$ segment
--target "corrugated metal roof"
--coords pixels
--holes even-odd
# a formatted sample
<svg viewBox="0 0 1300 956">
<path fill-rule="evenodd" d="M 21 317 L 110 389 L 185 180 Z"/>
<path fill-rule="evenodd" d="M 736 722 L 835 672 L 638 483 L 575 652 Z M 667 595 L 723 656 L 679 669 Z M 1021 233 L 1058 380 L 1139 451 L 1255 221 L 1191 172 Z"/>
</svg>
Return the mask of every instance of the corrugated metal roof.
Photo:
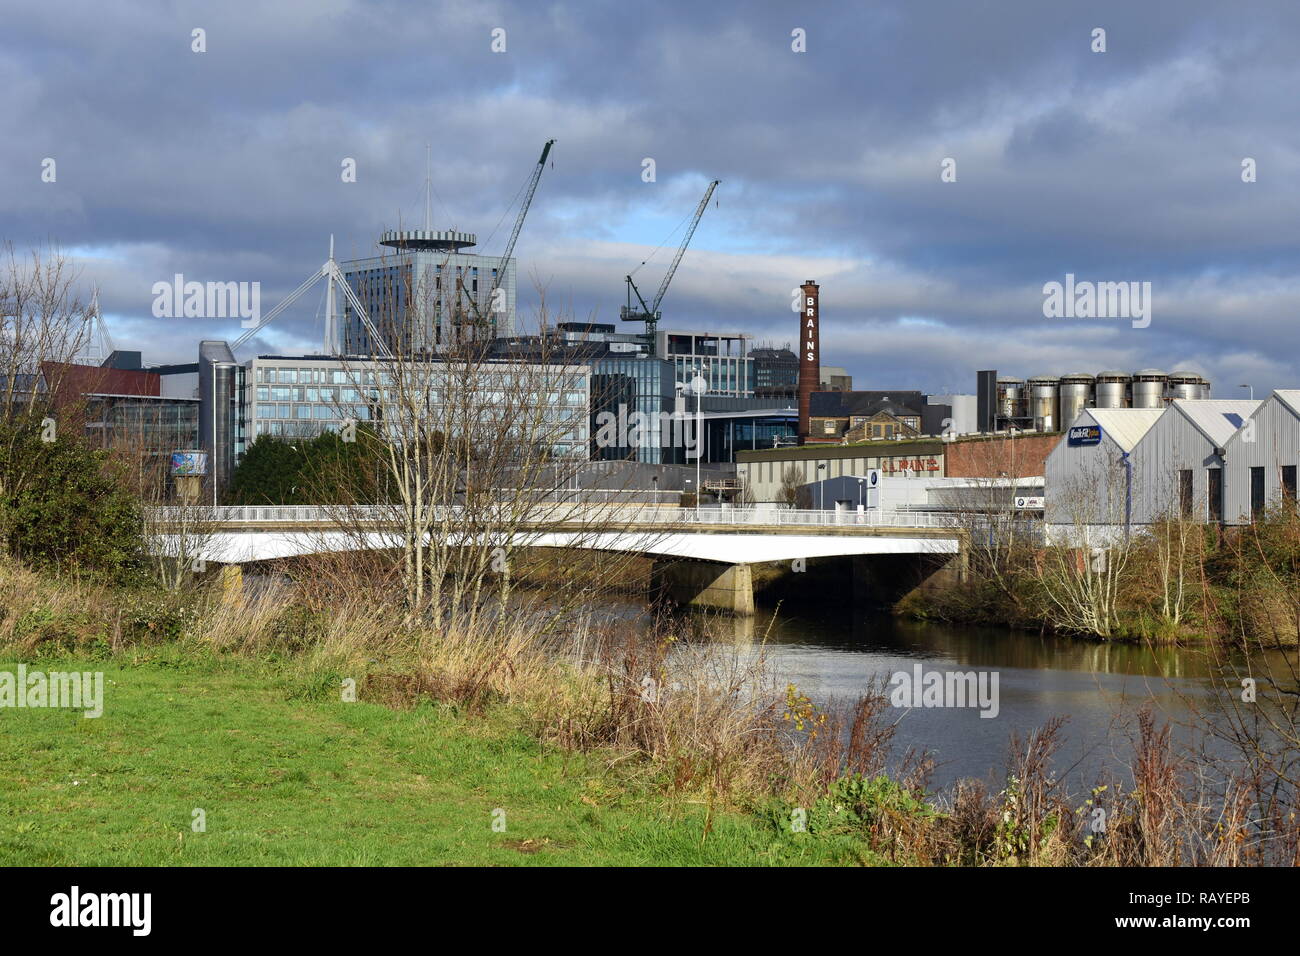
<svg viewBox="0 0 1300 956">
<path fill-rule="evenodd" d="M 1165 409 L 1129 408 L 1108 409 L 1096 408 L 1088 408 L 1084 410 L 1102 429 L 1104 433 L 1124 451 L 1130 451 L 1155 423 Z"/>
<path fill-rule="evenodd" d="M 1211 399 L 1196 400 L 1178 399 L 1171 404 L 1183 414 L 1217 446 L 1222 447 L 1261 404 L 1261 400 L 1233 400 Z"/>
<path fill-rule="evenodd" d="M 1300 389 L 1278 389 L 1273 393 L 1297 415 L 1300 416 Z"/>
</svg>

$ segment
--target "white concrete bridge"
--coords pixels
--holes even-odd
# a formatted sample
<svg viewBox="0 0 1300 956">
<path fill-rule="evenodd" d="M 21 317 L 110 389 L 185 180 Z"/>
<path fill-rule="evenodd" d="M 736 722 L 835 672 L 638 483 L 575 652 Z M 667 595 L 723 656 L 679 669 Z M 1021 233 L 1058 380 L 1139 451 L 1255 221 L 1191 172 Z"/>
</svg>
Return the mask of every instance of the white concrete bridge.
<svg viewBox="0 0 1300 956">
<path fill-rule="evenodd" d="M 965 533 L 951 516 L 926 513 L 868 511 L 863 514 L 771 508 L 708 508 L 699 510 L 660 506 L 538 503 L 523 515 L 503 519 L 499 525 L 511 527 L 511 547 L 573 548 L 636 553 L 664 560 L 663 582 L 677 592 L 690 593 L 689 601 L 744 612 L 753 610 L 751 566 L 802 559 L 904 555 L 925 555 L 941 560 L 962 555 Z M 392 506 L 241 506 L 199 509 L 161 508 L 153 513 L 155 527 L 178 529 L 158 533 L 154 546 L 162 553 L 181 554 L 215 563 L 238 564 L 320 553 L 400 547 L 401 525 Z M 456 506 L 445 506 L 436 513 L 437 521 L 465 525 Z M 477 513 L 469 526 L 490 530 L 491 518 Z M 502 533 L 483 530 L 456 532 L 467 538 Z"/>
</svg>

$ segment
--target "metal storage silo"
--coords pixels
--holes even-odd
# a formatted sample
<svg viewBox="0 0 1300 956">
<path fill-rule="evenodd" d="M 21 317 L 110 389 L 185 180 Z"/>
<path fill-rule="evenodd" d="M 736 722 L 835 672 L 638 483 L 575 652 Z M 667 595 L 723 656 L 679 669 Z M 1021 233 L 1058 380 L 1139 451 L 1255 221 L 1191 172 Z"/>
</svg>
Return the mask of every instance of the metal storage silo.
<svg viewBox="0 0 1300 956">
<path fill-rule="evenodd" d="M 1128 392 L 1132 378 L 1128 373 L 1116 371 L 1106 371 L 1099 374 L 1096 379 L 1094 393 L 1095 407 L 1104 409 L 1123 408 L 1128 406 Z"/>
<path fill-rule="evenodd" d="M 1094 376 L 1086 373 L 1070 373 L 1060 378 L 1060 416 L 1059 427 L 1063 429 L 1069 427 L 1082 410 L 1090 406 L 1093 399 Z"/>
<path fill-rule="evenodd" d="M 1161 408 L 1165 406 L 1165 391 L 1168 378 L 1168 374 L 1156 369 L 1143 369 L 1134 374 L 1131 391 L 1132 399 L 1131 403 L 1133 408 Z"/>
<path fill-rule="evenodd" d="M 1200 397 L 1203 399 L 1207 399 L 1211 398 L 1211 382 L 1206 378 L 1202 377 L 1201 392 Z"/>
<path fill-rule="evenodd" d="M 1035 376 L 1028 380 L 1030 405 L 1029 410 L 1034 429 L 1041 432 L 1050 432 L 1059 430 L 1060 425 L 1059 378 L 1054 376 Z"/>
<path fill-rule="evenodd" d="M 1168 375 L 1168 397 L 1170 401 L 1178 399 L 1187 399 L 1196 400 L 1201 398 L 1202 388 L 1202 377 L 1197 373 L 1186 371 L 1174 371 Z"/>
<path fill-rule="evenodd" d="M 1025 392 L 1025 384 L 1022 379 L 1007 377 L 999 377 L 996 384 L 998 413 L 1000 419 L 1017 419 L 1026 417 L 1027 402 Z"/>
</svg>

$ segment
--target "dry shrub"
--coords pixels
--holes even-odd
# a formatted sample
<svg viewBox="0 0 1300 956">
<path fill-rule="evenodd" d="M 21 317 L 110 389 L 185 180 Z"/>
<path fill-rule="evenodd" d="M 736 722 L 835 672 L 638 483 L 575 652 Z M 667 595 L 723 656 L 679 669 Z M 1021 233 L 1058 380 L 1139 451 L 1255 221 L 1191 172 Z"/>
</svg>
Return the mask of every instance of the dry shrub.
<svg viewBox="0 0 1300 956">
<path fill-rule="evenodd" d="M 1241 604 L 1242 625 L 1245 637 L 1259 646 L 1294 646 L 1300 642 L 1300 595 L 1277 579 L 1254 579 L 1244 594 Z"/>
<path fill-rule="evenodd" d="M 705 795 L 710 805 L 746 805 L 790 785 L 795 768 L 791 760 L 793 731 L 782 718 L 781 701 L 768 675 L 764 645 L 744 646 L 713 638 L 712 621 L 692 626 L 663 618 L 647 631 L 657 636 L 649 639 L 634 622 L 595 629 L 581 655 L 572 660 L 580 678 L 569 686 L 574 694 L 537 714 L 539 734 L 566 748 L 612 750 L 611 763 L 655 776 L 672 793 Z"/>
</svg>

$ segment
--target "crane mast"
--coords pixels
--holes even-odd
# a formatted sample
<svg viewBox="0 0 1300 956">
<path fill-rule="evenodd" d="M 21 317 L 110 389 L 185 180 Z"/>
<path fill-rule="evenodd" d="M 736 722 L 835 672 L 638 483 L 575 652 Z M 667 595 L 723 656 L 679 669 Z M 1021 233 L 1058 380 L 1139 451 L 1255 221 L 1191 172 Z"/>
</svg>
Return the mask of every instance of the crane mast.
<svg viewBox="0 0 1300 956">
<path fill-rule="evenodd" d="M 620 311 L 620 318 L 624 321 L 644 321 L 647 334 L 652 336 L 661 317 L 659 307 L 708 204 L 720 180 L 714 180 L 709 185 L 695 212 L 690 224 L 670 266 L 663 279 L 651 304 L 647 305 L 636 286 L 630 274 L 624 278 L 628 287 L 628 302 Z M 634 295 L 640 306 L 640 311 L 632 308 L 632 299 Z"/>
<path fill-rule="evenodd" d="M 497 291 L 504 279 L 509 262 L 537 188 L 548 157 L 555 140 L 551 139 L 546 142 L 540 157 L 531 177 L 523 201 L 501 260 L 502 264 L 492 284 L 488 299 L 490 309 L 494 307 Z M 478 319 L 482 319 L 472 295 L 469 301 Z"/>
</svg>

